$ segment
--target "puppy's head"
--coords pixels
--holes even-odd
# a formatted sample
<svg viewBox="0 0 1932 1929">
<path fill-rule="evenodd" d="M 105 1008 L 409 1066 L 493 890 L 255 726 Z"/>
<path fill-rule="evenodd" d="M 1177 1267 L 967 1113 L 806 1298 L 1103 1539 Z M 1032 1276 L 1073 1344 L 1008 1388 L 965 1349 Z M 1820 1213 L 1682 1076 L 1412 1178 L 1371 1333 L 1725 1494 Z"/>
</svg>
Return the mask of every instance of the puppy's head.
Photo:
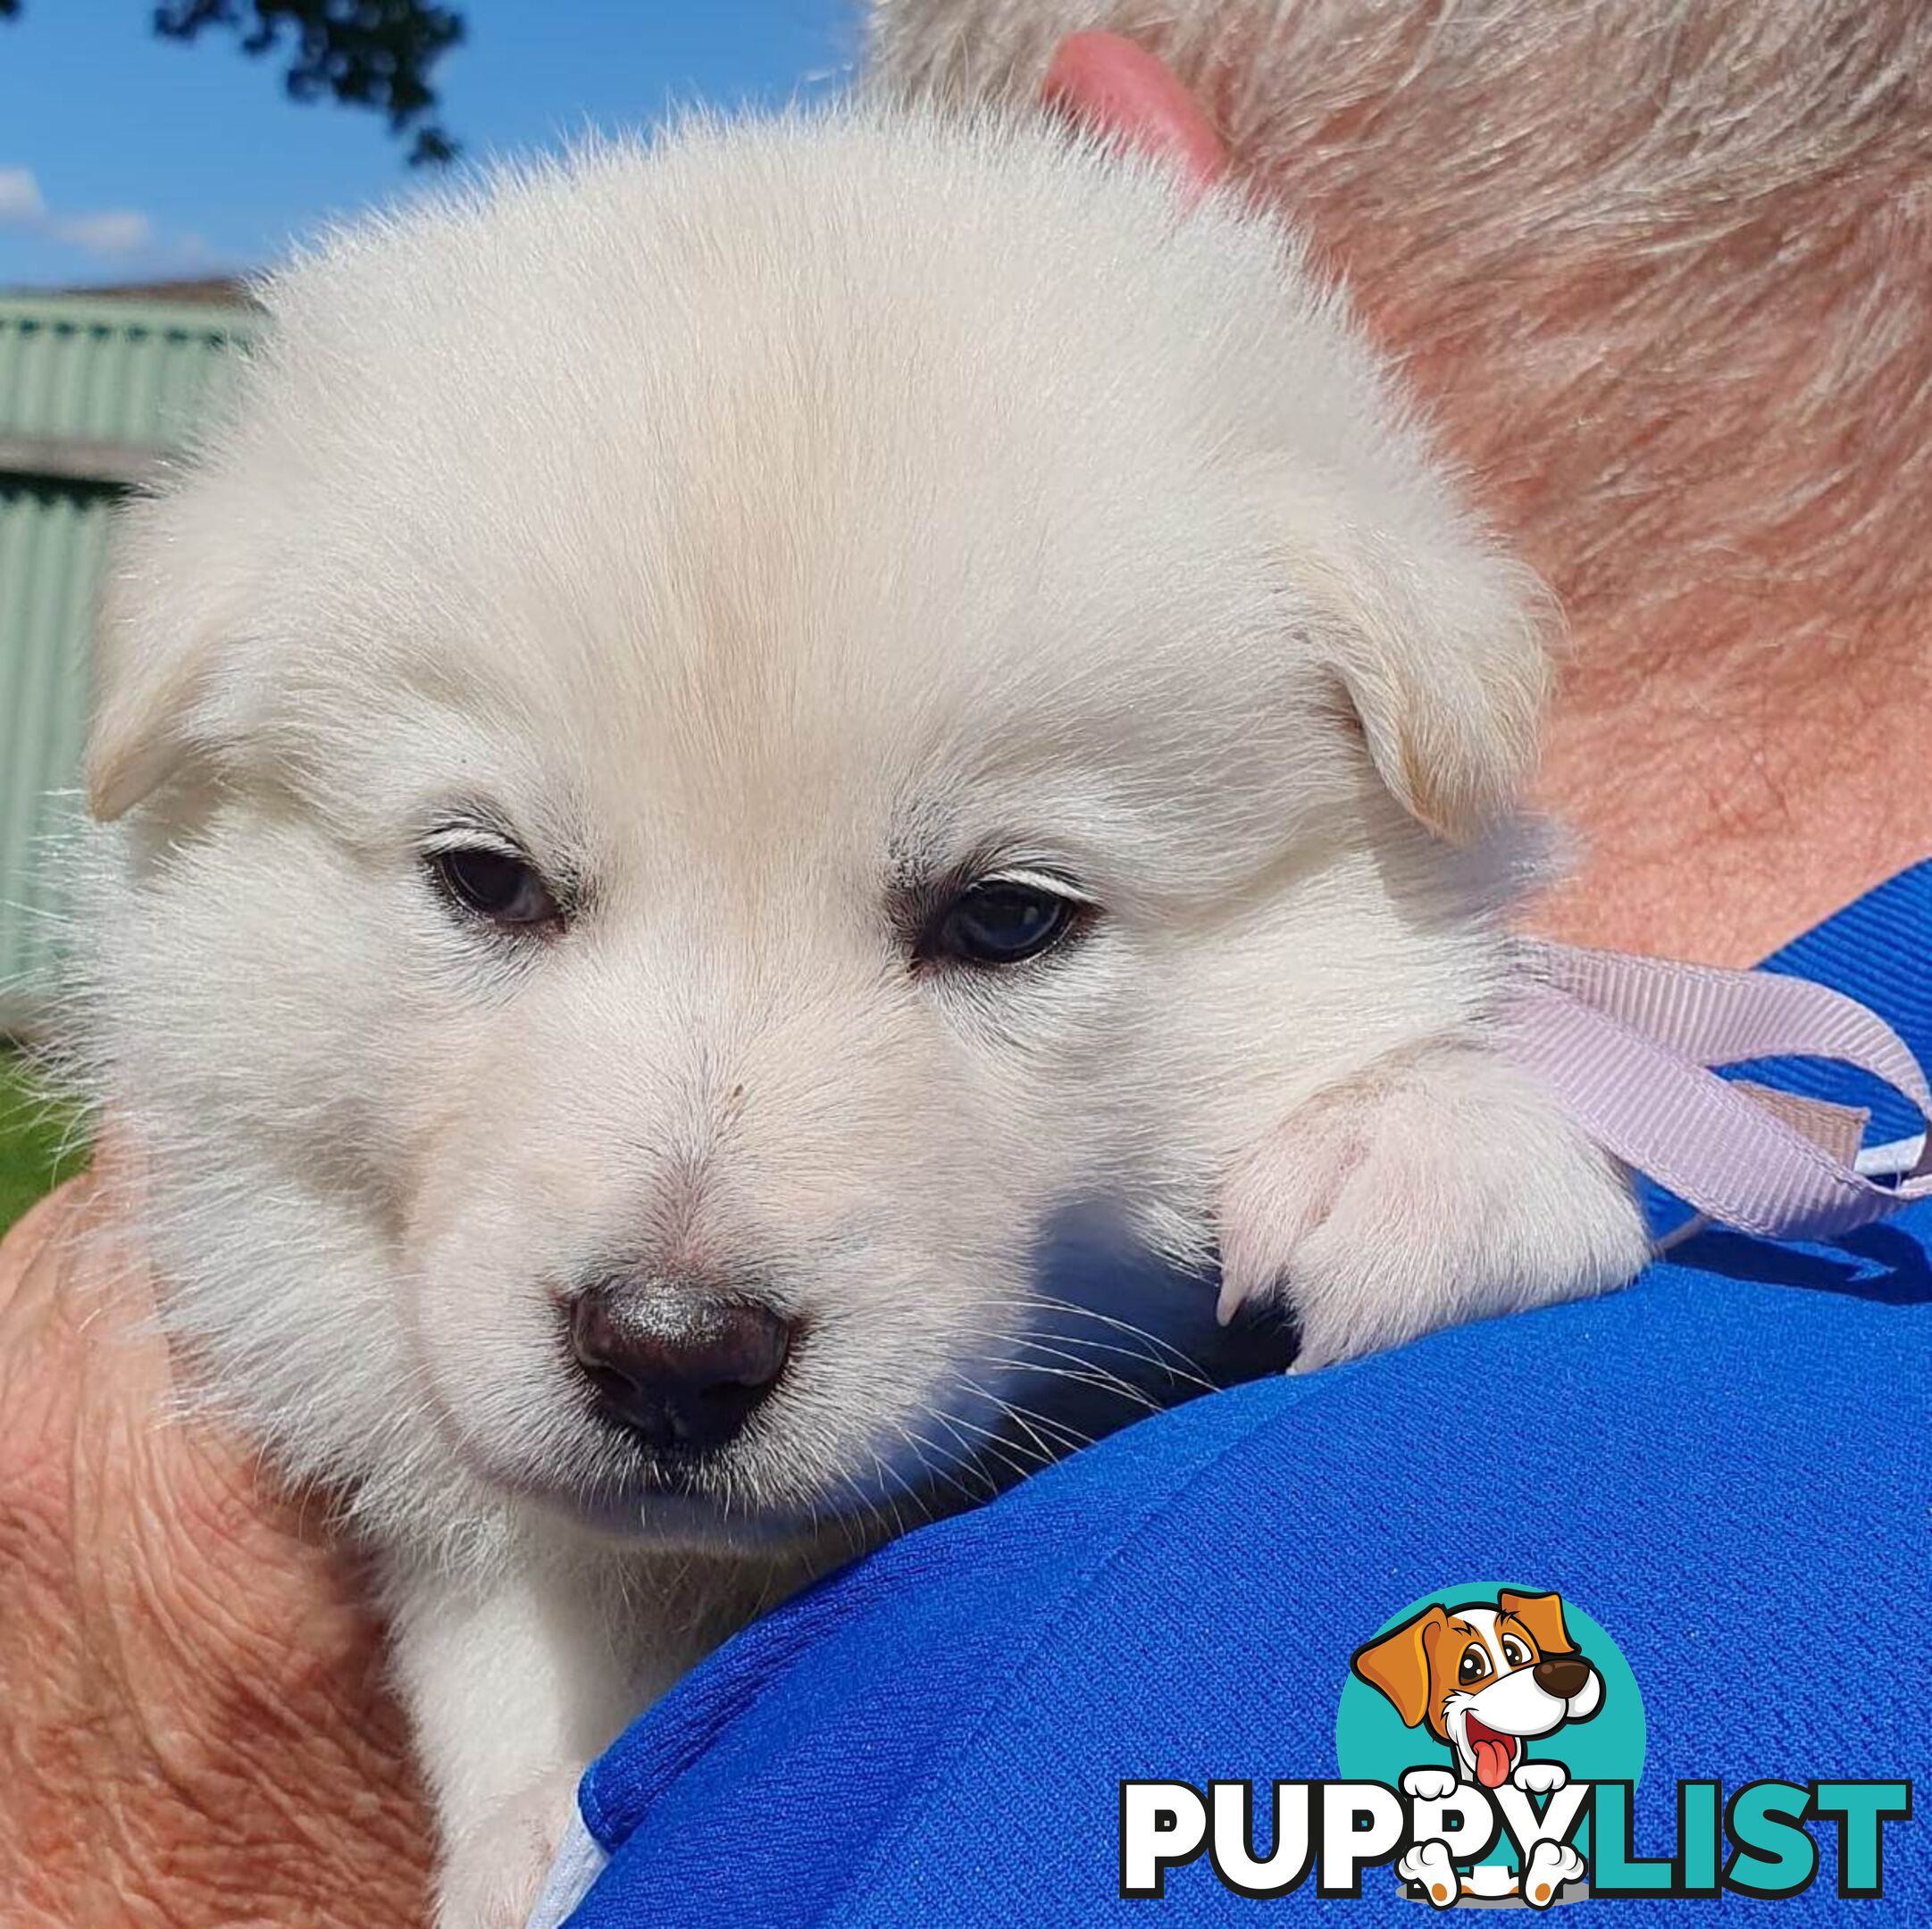
<svg viewBox="0 0 1932 1929">
<path fill-rule="evenodd" d="M 1576 1649 L 1565 1627 L 1560 1595 L 1501 1591 L 1494 1604 L 1470 1603 L 1450 1609 L 1437 1604 L 1358 1650 L 1351 1662 L 1355 1674 L 1386 1697 L 1409 1727 L 1424 1724 L 1456 1755 L 1464 1777 L 1500 1788 L 1522 1759 L 1525 1741 L 1593 1715 L 1602 1700 L 1602 1677 Z"/>
<path fill-rule="evenodd" d="M 615 147 L 334 239 L 267 288 L 272 326 L 226 428 L 178 484 L 136 512 L 119 568 L 90 780 L 97 814 L 124 821 L 125 870 L 106 939 L 106 1027 L 118 1093 L 151 1150 L 179 1324 L 297 1463 L 418 1493 L 441 1469 L 602 1517 L 700 1530 L 813 1519 L 1062 1440 L 1030 1415 L 1065 1381 L 1105 1385 L 1123 1339 L 1087 1282 L 1131 1280 L 1201 1307 L 1220 1175 L 1305 1095 L 1389 1048 L 1465 1016 L 1493 956 L 1472 875 L 1446 855 L 1509 799 L 1529 756 L 1545 665 L 1516 579 L 1455 508 L 1342 315 L 1275 228 L 1229 205 L 1187 208 L 1158 174 L 1041 131 L 853 116 L 682 133 L 649 151 Z"/>
</svg>

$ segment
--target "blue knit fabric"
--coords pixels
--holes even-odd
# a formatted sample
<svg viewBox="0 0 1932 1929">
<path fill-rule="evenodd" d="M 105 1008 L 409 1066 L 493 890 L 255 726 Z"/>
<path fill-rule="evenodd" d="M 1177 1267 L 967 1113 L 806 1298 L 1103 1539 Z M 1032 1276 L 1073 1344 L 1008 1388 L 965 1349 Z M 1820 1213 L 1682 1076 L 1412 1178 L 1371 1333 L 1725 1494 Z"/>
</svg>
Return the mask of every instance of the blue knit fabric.
<svg viewBox="0 0 1932 1929">
<path fill-rule="evenodd" d="M 1826 1248 L 1774 1248 L 1727 1234 L 1697 1240 L 1619 1295 L 1446 1332 L 1389 1356 L 1217 1395 L 1125 1430 L 977 1512 L 908 1535 L 748 1630 L 634 1726 L 585 1777 L 582 1814 L 613 1859 L 573 1919 L 580 1929 L 1040 1925 L 1246 1920 L 1266 1906 L 1224 1891 L 1204 1859 L 1171 1875 L 1164 1903 L 1117 1900 L 1118 1779 L 1334 1776 L 1335 1713 L 1351 1649 L 1409 1602 L 1482 1574 L 1562 1591 L 1609 1630 L 1643 1688 L 1650 1749 L 1635 1805 L 1637 1853 L 1671 1852 L 1677 1779 L 1919 1777 L 1932 1768 L 1932 1205 Z M 1838 986 L 1881 1011 L 1932 1064 L 1932 864 L 1894 880 L 1770 962 Z M 1659 1911 L 1932 1923 L 1932 1816 L 1886 1830 L 1886 1900 L 1840 1902 L 1831 1830 L 1819 1827 L 1820 1877 L 1793 1901 L 1586 1902 L 1588 1923 L 1655 1920 Z M 1274 1907 L 1336 1908 L 1347 1924 L 1420 1924 L 1386 1870 L 1370 1870 L 1360 1900 L 1320 1902 L 1309 1883 Z M 1826 1097 L 1862 1090 L 1854 1078 L 1808 1065 L 1777 1068 L 1782 1081 Z M 1911 1123 L 1894 1110 L 1877 1127 L 1894 1137 Z"/>
</svg>

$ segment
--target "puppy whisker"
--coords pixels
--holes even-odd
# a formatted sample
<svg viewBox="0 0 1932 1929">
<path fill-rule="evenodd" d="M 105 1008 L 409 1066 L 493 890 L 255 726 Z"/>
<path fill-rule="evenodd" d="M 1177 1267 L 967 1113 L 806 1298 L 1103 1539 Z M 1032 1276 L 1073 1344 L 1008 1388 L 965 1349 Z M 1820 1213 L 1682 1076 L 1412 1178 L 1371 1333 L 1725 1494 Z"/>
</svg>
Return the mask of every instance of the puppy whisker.
<svg viewBox="0 0 1932 1929">
<path fill-rule="evenodd" d="M 1201 1373 L 1187 1368 L 1160 1355 L 1133 1348 L 1057 1332 L 1051 1341 L 1027 1335 L 1019 1335 L 1019 1342 L 1039 1349 L 1058 1351 L 1066 1357 L 1084 1361 L 1098 1354 L 1106 1354 L 1140 1363 L 1159 1376 L 1164 1384 L 1187 1386 L 1203 1393 L 1217 1390 L 1216 1383 Z"/>
<path fill-rule="evenodd" d="M 1139 1343 L 1150 1351 L 1145 1355 L 1152 1364 L 1160 1359 L 1170 1360 L 1180 1374 L 1194 1377 L 1205 1386 L 1211 1386 L 1202 1365 L 1171 1341 L 1150 1330 L 1077 1302 L 1043 1293 L 1025 1297 L 989 1299 L 984 1304 L 1035 1314 L 1042 1308 L 1094 1322 Z M 1127 1350 L 1140 1353 L 1138 1347 Z"/>
<path fill-rule="evenodd" d="M 988 1489 L 976 1492 L 965 1482 L 960 1474 L 976 1472 L 970 1460 L 957 1451 L 950 1452 L 911 1426 L 900 1423 L 895 1429 L 899 1437 L 915 1449 L 922 1473 L 945 1483 L 966 1506 L 973 1506 L 988 1497 Z"/>
<path fill-rule="evenodd" d="M 1189 1385 L 1203 1392 L 1215 1390 L 1212 1383 L 1200 1376 L 1183 1375 L 1163 1361 L 1118 1347 L 1090 1347 L 1076 1340 L 1066 1342 L 1050 1341 L 1023 1334 L 1003 1334 L 982 1332 L 978 1337 L 1005 1341 L 1046 1361 L 1058 1360 L 1088 1374 L 1092 1384 L 1111 1384 L 1125 1397 L 1148 1399 L 1148 1389 L 1090 1356 L 1093 1351 L 1106 1351 L 1140 1362 L 1168 1385 Z M 1047 1366 L 1028 1362 L 1029 1370 L 1046 1372 Z"/>
<path fill-rule="evenodd" d="M 989 1462 L 1003 1467 L 1016 1479 L 1021 1479 L 1039 1466 L 1050 1464 L 1056 1456 L 1037 1448 L 1029 1457 L 1021 1444 L 997 1432 L 952 1413 L 936 1412 L 931 1416 L 967 1445 L 974 1458 L 983 1465 Z M 964 1439 L 968 1433 L 984 1444 L 974 1449 Z"/>
<path fill-rule="evenodd" d="M 1043 1465 L 1061 1457 L 1067 1449 L 1065 1444 L 1051 1444 L 1041 1434 L 1041 1425 L 1054 1432 L 1060 1431 L 1052 1423 L 1042 1420 L 1028 1409 L 992 1394 L 976 1382 L 962 1379 L 959 1383 L 966 1390 L 986 1400 L 1024 1433 L 1038 1450 Z"/>
<path fill-rule="evenodd" d="M 1145 1413 L 1156 1413 L 1165 1410 L 1164 1405 L 1143 1390 L 1111 1374 L 1096 1374 L 1071 1367 L 1055 1366 L 1025 1359 L 989 1359 L 986 1364 L 996 1370 L 1009 1370 L 1023 1381 L 1036 1376 L 1051 1378 L 1114 1397 Z"/>
<path fill-rule="evenodd" d="M 1023 1430 L 1041 1457 L 1042 1465 L 1063 1457 L 1065 1453 L 1092 1443 L 1092 1437 L 1063 1421 L 993 1392 L 974 1381 L 963 1378 L 957 1382 L 960 1390 L 972 1394 L 987 1404 L 998 1415 Z M 1056 1444 L 1050 1445 L 1041 1437 L 1040 1428 L 1058 1438 Z M 1018 1451 L 1018 1443 L 1008 1440 L 1007 1444 Z"/>
</svg>

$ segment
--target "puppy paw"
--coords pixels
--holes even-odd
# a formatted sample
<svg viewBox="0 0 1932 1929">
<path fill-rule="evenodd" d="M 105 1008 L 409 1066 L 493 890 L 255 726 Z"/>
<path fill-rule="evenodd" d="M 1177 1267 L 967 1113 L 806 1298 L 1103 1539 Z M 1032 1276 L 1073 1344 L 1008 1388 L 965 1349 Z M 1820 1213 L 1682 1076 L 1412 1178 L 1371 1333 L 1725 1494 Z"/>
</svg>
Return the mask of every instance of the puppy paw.
<svg viewBox="0 0 1932 1929">
<path fill-rule="evenodd" d="M 1401 1779 L 1401 1786 L 1405 1793 L 1415 1799 L 1428 1800 L 1445 1799 L 1454 1792 L 1457 1785 L 1455 1775 L 1448 1769 L 1420 1767 L 1406 1771 Z"/>
<path fill-rule="evenodd" d="M 1647 1232 L 1623 1168 L 1586 1139 L 1532 1076 L 1492 1051 L 1470 1045 L 1437 1045 L 1405 1055 L 1319 1096 L 1279 1126 L 1238 1165 L 1223 1192 L 1220 1217 L 1224 1323 L 1246 1301 L 1284 1298 L 1301 1324 L 1300 1371 L 1403 1342 L 1445 1324 L 1603 1290 L 1633 1278 L 1650 1254 Z"/>
<path fill-rule="evenodd" d="M 1559 1763 L 1551 1761 L 1525 1761 L 1515 1769 L 1510 1780 L 1517 1789 L 1525 1792 L 1538 1794 L 1551 1793 L 1564 1787 L 1568 1782 L 1567 1770 Z"/>
<path fill-rule="evenodd" d="M 552 1769 L 454 1842 L 446 1855 L 439 1880 L 437 1929 L 523 1929 L 573 1814 L 580 1771 L 573 1766 Z"/>
<path fill-rule="evenodd" d="M 1543 1908 L 1554 1901 L 1566 1882 L 1580 1880 L 1585 1873 L 1584 1858 L 1578 1850 L 1570 1845 L 1544 1840 L 1535 1846 L 1519 1878 L 1521 1899 L 1532 1908 Z"/>
<path fill-rule="evenodd" d="M 1445 1844 L 1437 1839 L 1413 1845 L 1400 1857 L 1395 1866 L 1398 1876 L 1421 1885 L 1427 1900 L 1436 1908 L 1451 1908 L 1459 1897 L 1459 1883 Z"/>
</svg>

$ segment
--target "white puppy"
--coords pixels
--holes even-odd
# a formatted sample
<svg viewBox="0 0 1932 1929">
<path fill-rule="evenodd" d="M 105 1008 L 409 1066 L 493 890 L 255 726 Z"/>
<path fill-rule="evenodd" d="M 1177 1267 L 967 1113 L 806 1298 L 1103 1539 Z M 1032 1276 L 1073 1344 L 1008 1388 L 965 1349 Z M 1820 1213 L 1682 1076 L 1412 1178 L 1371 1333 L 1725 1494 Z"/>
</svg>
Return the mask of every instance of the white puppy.
<svg viewBox="0 0 1932 1929">
<path fill-rule="evenodd" d="M 1070 1438 L 1050 1393 L 1103 1385 L 1112 1290 L 1163 1338 L 1213 1307 L 1217 1255 L 1229 1303 L 1286 1299 L 1309 1364 L 1625 1279 L 1645 1249 L 1626 1180 L 1493 1051 L 1506 867 L 1461 847 L 1507 811 L 1533 756 L 1547 668 L 1534 589 L 1469 518 L 1332 293 L 1272 221 L 1044 129 L 852 109 L 599 150 L 333 238 L 266 288 L 272 326 L 225 429 L 130 522 L 117 572 L 90 785 L 109 835 L 96 1023 L 107 1093 L 145 1153 L 154 1239 L 177 1342 L 294 1478 L 330 1484 L 385 1558 L 403 1682 L 447 1837 L 447 1923 L 511 1922 L 527 1899 L 583 1759 L 737 1622 L 891 1523 Z"/>
</svg>

